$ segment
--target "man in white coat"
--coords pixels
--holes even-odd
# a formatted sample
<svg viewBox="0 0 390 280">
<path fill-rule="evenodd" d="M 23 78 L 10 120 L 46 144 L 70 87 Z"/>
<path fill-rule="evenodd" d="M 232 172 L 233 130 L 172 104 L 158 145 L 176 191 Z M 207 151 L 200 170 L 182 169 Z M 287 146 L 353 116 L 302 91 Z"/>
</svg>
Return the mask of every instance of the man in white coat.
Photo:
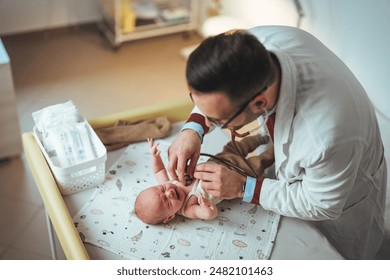
<svg viewBox="0 0 390 280">
<path fill-rule="evenodd" d="M 196 106 L 181 132 L 169 149 L 169 172 L 172 177 L 184 182 L 185 171 L 204 182 L 202 187 L 212 195 L 227 199 L 242 197 L 244 201 L 261 205 L 265 209 L 286 216 L 312 221 L 344 257 L 350 259 L 369 259 L 373 257 L 381 245 L 384 234 L 384 210 L 387 174 L 382 141 L 373 107 L 365 91 L 346 65 L 317 39 L 304 31 L 290 27 L 267 26 L 254 28 L 247 31 L 235 31 L 208 38 L 192 53 L 187 62 L 186 75 L 191 97 Z M 221 165 L 203 164 L 195 166 L 199 156 L 201 143 L 211 124 L 225 128 L 238 129 L 257 119 L 261 120 L 265 115 L 269 116 L 267 126 L 274 143 L 275 173 L 273 178 L 254 178 L 241 175 Z"/>
</svg>

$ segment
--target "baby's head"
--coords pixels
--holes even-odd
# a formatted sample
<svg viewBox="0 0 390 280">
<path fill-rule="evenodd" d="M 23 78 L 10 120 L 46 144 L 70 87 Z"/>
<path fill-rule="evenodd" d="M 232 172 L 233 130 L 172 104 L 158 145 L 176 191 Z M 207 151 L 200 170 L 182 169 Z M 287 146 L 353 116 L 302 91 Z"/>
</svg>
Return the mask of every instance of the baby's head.
<svg viewBox="0 0 390 280">
<path fill-rule="evenodd" d="M 135 203 L 135 212 L 139 219 L 148 224 L 153 224 L 166 223 L 175 217 L 175 215 L 181 208 L 185 200 L 185 195 L 184 191 L 175 185 L 169 182 L 165 183 L 166 184 L 150 187 L 140 192 L 137 197 Z"/>
</svg>

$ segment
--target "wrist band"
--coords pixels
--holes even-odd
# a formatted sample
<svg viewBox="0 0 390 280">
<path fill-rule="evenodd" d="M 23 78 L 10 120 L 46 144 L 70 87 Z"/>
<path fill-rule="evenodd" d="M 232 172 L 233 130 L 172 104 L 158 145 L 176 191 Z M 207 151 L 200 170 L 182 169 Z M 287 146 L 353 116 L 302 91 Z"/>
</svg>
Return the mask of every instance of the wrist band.
<svg viewBox="0 0 390 280">
<path fill-rule="evenodd" d="M 247 175 L 245 186 L 243 189 L 244 189 L 243 197 L 243 201 L 248 202 L 250 203 L 252 199 L 255 189 L 256 185 L 256 178 L 255 178 L 248 176 Z"/>
<path fill-rule="evenodd" d="M 181 130 L 181 132 L 187 129 L 189 129 L 195 131 L 198 135 L 202 143 L 203 141 L 204 130 L 203 128 L 200 124 L 193 122 L 189 122 L 185 124 L 184 125 Z"/>
</svg>

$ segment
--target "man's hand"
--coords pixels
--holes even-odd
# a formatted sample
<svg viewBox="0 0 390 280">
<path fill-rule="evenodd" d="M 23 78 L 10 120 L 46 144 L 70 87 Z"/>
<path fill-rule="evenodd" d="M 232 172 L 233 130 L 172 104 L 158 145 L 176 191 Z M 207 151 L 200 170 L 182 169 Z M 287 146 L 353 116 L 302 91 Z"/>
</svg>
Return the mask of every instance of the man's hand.
<svg viewBox="0 0 390 280">
<path fill-rule="evenodd" d="M 201 141 L 197 133 L 198 132 L 189 129 L 182 131 L 169 148 L 168 153 L 169 162 L 168 171 L 172 178 L 179 181 L 185 185 L 185 180 L 184 176 L 186 171 L 187 162 L 190 161 L 187 171 L 187 174 L 193 177 L 194 170 L 200 155 Z"/>
<path fill-rule="evenodd" d="M 242 187 L 245 182 L 246 178 L 238 173 L 235 172 L 220 164 L 215 164 L 206 163 L 197 165 L 195 170 L 194 177 L 198 179 L 202 180 L 202 188 L 207 192 L 217 197 L 224 199 L 232 199 L 242 197 Z"/>
</svg>

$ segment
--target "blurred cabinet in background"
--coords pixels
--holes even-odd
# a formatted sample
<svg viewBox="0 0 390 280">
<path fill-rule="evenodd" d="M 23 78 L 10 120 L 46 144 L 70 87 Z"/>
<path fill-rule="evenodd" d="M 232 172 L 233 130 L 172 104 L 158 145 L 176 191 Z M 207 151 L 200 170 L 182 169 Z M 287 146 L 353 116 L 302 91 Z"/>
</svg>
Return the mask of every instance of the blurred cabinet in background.
<svg viewBox="0 0 390 280">
<path fill-rule="evenodd" d="M 198 0 L 100 0 L 100 5 L 102 10 L 103 18 L 99 25 L 100 29 L 114 47 L 118 46 L 123 42 L 162 35 L 181 32 L 188 32 L 197 29 L 198 11 Z"/>
</svg>

